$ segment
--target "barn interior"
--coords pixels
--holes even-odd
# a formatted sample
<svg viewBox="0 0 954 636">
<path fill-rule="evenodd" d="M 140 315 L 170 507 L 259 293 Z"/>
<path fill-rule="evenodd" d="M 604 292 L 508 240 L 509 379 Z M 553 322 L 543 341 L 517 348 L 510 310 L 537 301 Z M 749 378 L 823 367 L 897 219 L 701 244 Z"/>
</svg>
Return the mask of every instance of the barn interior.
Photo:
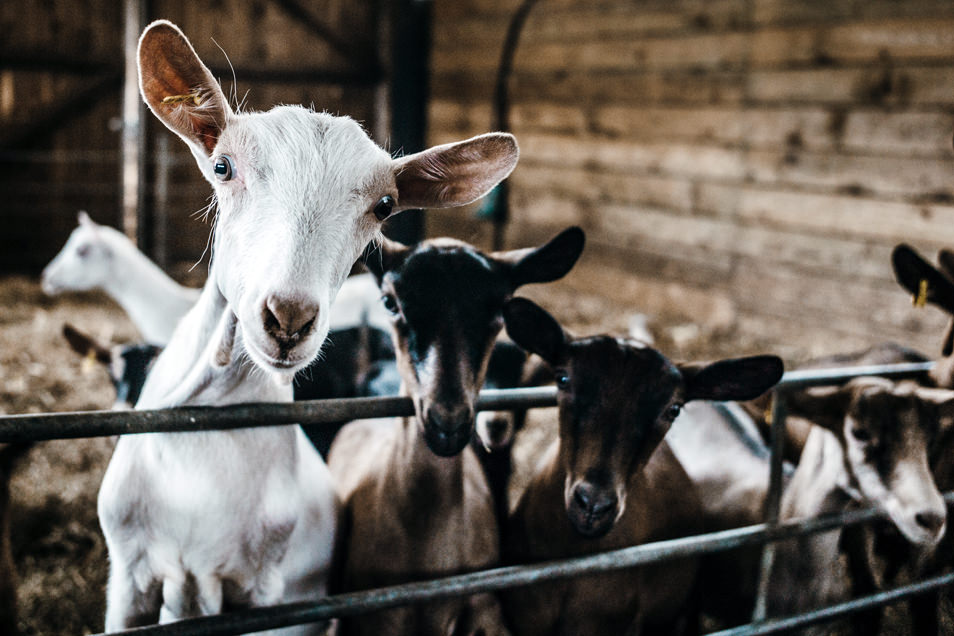
<svg viewBox="0 0 954 636">
<path fill-rule="evenodd" d="M 520 162 L 509 179 L 488 198 L 464 208 L 403 213 L 385 225 L 385 235 L 405 243 L 449 235 L 490 251 L 538 245 L 572 224 L 586 231 L 586 250 L 572 273 L 556 283 L 522 289 L 577 333 L 626 333 L 634 322 L 646 325 L 661 350 L 674 359 L 705 359 L 773 351 L 793 367 L 808 359 L 893 342 L 937 356 L 950 316 L 933 307 L 915 307 L 891 271 L 891 249 L 906 242 L 927 256 L 954 245 L 954 4 L 947 0 L 421 0 L 254 0 L 250 2 L 143 0 L 7 0 L 0 4 L 0 394 L 0 415 L 105 409 L 113 403 L 106 371 L 70 351 L 60 332 L 68 321 L 112 345 L 137 341 L 137 331 L 119 306 L 99 291 L 49 296 L 40 289 L 40 274 L 76 228 L 78 211 L 121 231 L 178 283 L 197 288 L 205 282 L 214 212 L 210 190 L 187 147 L 150 114 L 139 95 L 134 55 L 139 34 L 149 22 L 164 17 L 183 29 L 238 111 L 264 111 L 277 104 L 299 104 L 358 120 L 374 141 L 396 156 L 495 130 L 512 131 L 520 146 Z M 19 580 L 19 631 L 23 634 L 73 634 L 102 632 L 107 555 L 96 517 L 96 492 L 115 440 L 103 438 L 38 443 L 20 463 L 11 483 L 13 557 Z M 542 443 L 554 428 L 528 428 L 515 480 L 527 479 Z M 910 633 L 902 618 L 882 633 Z"/>
</svg>

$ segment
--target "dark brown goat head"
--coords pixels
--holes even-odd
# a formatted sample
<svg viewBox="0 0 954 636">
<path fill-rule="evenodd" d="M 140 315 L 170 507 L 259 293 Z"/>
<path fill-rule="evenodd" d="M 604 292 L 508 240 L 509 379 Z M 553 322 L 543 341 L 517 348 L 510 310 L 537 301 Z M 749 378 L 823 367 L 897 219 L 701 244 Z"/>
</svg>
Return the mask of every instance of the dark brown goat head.
<svg viewBox="0 0 954 636">
<path fill-rule="evenodd" d="M 428 447 L 438 456 L 452 456 L 461 452 L 471 439 L 474 425 L 476 401 L 483 382 L 493 344 L 502 326 L 502 307 L 517 287 L 527 283 L 548 282 L 563 277 L 575 264 L 583 248 L 583 231 L 574 227 L 566 230 L 544 245 L 534 248 L 485 254 L 468 244 L 450 239 L 434 239 L 412 247 L 388 241 L 367 253 L 365 263 L 378 280 L 385 306 L 391 314 L 397 362 L 405 390 L 413 399 L 418 423 Z"/>
<path fill-rule="evenodd" d="M 596 539 L 608 533 L 624 511 L 629 480 L 645 465 L 688 400 L 741 400 L 754 398 L 772 387 L 782 377 L 783 363 L 777 356 L 760 356 L 719 361 L 711 364 L 677 364 L 639 341 L 602 336 L 575 338 L 568 335 L 551 315 L 527 299 L 515 298 L 505 305 L 504 314 L 508 334 L 518 344 L 541 357 L 554 369 L 558 392 L 561 461 L 566 474 L 564 501 L 569 519 L 579 534 Z"/>
</svg>

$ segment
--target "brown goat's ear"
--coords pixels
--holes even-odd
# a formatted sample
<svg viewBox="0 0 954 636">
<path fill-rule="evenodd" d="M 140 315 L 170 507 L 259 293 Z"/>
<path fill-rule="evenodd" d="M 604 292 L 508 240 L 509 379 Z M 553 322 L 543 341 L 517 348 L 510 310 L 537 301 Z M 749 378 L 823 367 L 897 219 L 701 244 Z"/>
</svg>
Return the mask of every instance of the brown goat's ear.
<svg viewBox="0 0 954 636">
<path fill-rule="evenodd" d="M 379 285 L 385 274 L 400 266 L 411 252 L 411 247 L 384 237 L 380 242 L 372 242 L 367 245 L 361 258 L 362 261 L 375 278 Z"/>
<path fill-rule="evenodd" d="M 536 354 L 552 367 L 561 363 L 568 340 L 568 336 L 553 316 L 528 299 L 518 297 L 510 299 L 504 306 L 503 312 L 507 333 L 514 342 L 527 351 Z"/>
<path fill-rule="evenodd" d="M 906 290 L 914 296 L 916 302 L 928 302 L 954 315 L 954 283 L 907 244 L 898 244 L 892 252 L 892 264 L 897 282 Z"/>
<path fill-rule="evenodd" d="M 516 141 L 512 135 L 504 133 L 489 133 L 458 142 L 436 146 L 424 151 L 395 160 L 393 164 L 398 193 L 398 209 L 419 208 L 443 208 L 464 205 L 479 199 L 510 174 L 516 165 L 519 153 Z"/>
<path fill-rule="evenodd" d="M 62 333 L 64 337 L 75 352 L 84 357 L 93 356 L 99 362 L 104 365 L 111 365 L 112 355 L 110 349 L 100 344 L 90 336 L 80 331 L 68 323 L 63 325 Z"/>
<path fill-rule="evenodd" d="M 544 245 L 538 247 L 492 253 L 487 257 L 509 270 L 514 289 L 525 284 L 549 282 L 560 279 L 571 270 L 578 260 L 584 247 L 585 237 L 583 230 L 574 226 L 563 231 Z"/>
<path fill-rule="evenodd" d="M 138 58 L 140 89 L 145 102 L 156 116 L 169 128 L 186 141 L 197 158 L 210 156 L 227 121 L 232 112 L 220 87 L 211 73 L 198 57 L 188 39 L 174 24 L 163 19 L 149 25 L 144 31 L 139 41 Z"/>
<path fill-rule="evenodd" d="M 689 364 L 678 364 L 686 389 L 686 400 L 748 400 L 756 398 L 771 388 L 781 379 L 784 369 L 782 360 L 774 354 L 722 360 L 707 365 Z"/>
<path fill-rule="evenodd" d="M 845 386 L 820 386 L 794 392 L 787 396 L 786 404 L 789 415 L 800 417 L 829 430 L 840 436 L 839 432 L 842 427 L 852 400 L 852 390 Z"/>
</svg>

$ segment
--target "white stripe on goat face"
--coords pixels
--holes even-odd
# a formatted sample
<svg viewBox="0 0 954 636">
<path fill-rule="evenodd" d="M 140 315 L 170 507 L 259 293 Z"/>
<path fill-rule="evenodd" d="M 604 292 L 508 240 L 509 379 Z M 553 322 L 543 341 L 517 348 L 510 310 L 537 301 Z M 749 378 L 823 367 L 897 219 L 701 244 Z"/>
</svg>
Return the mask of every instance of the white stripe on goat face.
<svg viewBox="0 0 954 636">
<path fill-rule="evenodd" d="M 236 115 L 222 133 L 211 160 L 226 155 L 233 161 L 234 177 L 214 184 L 219 207 L 215 233 L 215 258 L 230 265 L 217 270 L 219 288 L 238 318 L 249 355 L 258 365 L 289 376 L 310 362 L 328 333 L 330 304 L 364 246 L 376 236 L 379 225 L 370 210 L 383 195 L 396 195 L 390 156 L 371 141 L 358 124 L 349 118 L 317 113 L 298 107 L 282 107 L 252 116 Z"/>
</svg>

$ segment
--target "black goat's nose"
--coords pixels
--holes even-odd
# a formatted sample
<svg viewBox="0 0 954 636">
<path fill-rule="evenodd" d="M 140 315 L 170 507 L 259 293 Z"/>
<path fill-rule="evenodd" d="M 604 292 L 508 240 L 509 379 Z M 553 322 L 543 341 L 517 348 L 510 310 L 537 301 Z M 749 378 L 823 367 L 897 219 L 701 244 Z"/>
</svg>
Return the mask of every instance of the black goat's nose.
<svg viewBox="0 0 954 636">
<path fill-rule="evenodd" d="M 915 521 L 919 525 L 933 534 L 937 534 L 944 525 L 946 519 L 945 515 L 939 513 L 934 511 L 923 511 L 915 514 Z"/>
<path fill-rule="evenodd" d="M 599 516 L 604 514 L 613 509 L 616 505 L 617 500 L 615 494 L 606 492 L 585 482 L 578 485 L 574 492 L 573 496 L 578 505 L 589 514 Z"/>
</svg>

